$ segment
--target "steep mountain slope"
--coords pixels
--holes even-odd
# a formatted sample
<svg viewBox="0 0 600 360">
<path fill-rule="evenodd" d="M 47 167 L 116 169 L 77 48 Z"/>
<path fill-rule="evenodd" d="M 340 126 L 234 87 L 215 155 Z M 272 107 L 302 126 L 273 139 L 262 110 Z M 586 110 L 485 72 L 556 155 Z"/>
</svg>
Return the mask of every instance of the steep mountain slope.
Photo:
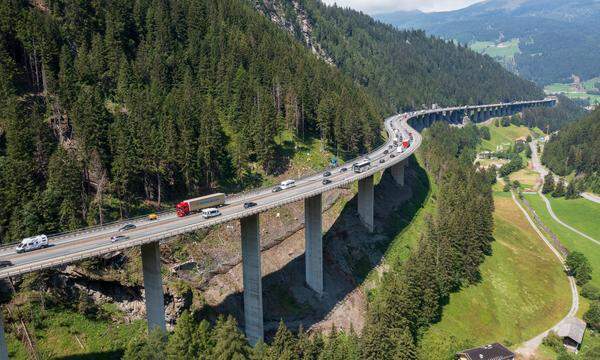
<svg viewBox="0 0 600 360">
<path fill-rule="evenodd" d="M 511 1 L 488 0 L 460 10 L 438 13 L 402 12 L 378 15 L 377 19 L 404 29 L 421 28 L 432 34 L 466 43 L 485 41 L 495 42 L 495 45 L 506 46 L 506 40 L 514 39 L 519 43 L 514 55 L 517 73 L 542 85 L 554 82 L 568 82 L 573 74 L 586 80 L 600 75 L 600 66 L 597 61 L 600 53 L 600 0 L 517 0 Z"/>
<path fill-rule="evenodd" d="M 478 103 L 519 98 L 532 98 L 544 96 L 534 85 L 509 73 L 491 59 L 477 54 L 463 47 L 438 39 L 428 37 L 422 31 L 397 31 L 393 27 L 382 24 L 365 15 L 352 10 L 327 6 L 316 0 L 265 0 L 256 2 L 256 7 L 268 17 L 304 41 L 308 37 L 307 46 L 317 48 L 345 73 L 351 76 L 392 109 L 413 108 L 432 103 L 447 104 Z"/>
<path fill-rule="evenodd" d="M 72 0 L 42 1 L 11 0 L 0 2 L 0 197 L 0 237 L 14 240 L 28 234 L 59 231 L 134 213 L 146 202 L 150 204 L 216 190 L 234 191 L 260 182 L 264 176 L 285 171 L 294 149 L 293 143 L 284 150 L 282 138 L 319 138 L 341 155 L 353 155 L 373 147 L 378 141 L 381 117 L 374 100 L 359 86 L 337 69 L 319 60 L 291 37 L 258 13 L 243 0 L 201 0 L 151 1 L 105 0 L 90 2 Z"/>
<path fill-rule="evenodd" d="M 587 189 L 600 194 L 600 110 L 597 110 L 592 113 L 573 123 L 565 127 L 548 142 L 545 147 L 543 153 L 542 162 L 558 175 L 565 176 L 573 172 L 584 181 L 581 182 L 581 189 Z"/>
</svg>

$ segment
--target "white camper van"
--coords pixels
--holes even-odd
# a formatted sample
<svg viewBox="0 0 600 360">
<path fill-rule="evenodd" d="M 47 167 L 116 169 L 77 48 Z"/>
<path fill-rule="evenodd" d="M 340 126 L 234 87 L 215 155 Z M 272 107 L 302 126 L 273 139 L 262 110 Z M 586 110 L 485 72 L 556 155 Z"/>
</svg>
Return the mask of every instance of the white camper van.
<svg viewBox="0 0 600 360">
<path fill-rule="evenodd" d="M 215 217 L 222 215 L 221 214 L 219 210 L 215 208 L 205 208 L 207 209 L 203 209 L 201 212 L 203 218 L 207 219 Z"/>
<path fill-rule="evenodd" d="M 24 238 L 20 243 L 15 249 L 17 253 L 21 253 L 36 250 L 42 248 L 48 247 L 48 239 L 46 235 L 39 235 L 34 237 Z"/>
</svg>

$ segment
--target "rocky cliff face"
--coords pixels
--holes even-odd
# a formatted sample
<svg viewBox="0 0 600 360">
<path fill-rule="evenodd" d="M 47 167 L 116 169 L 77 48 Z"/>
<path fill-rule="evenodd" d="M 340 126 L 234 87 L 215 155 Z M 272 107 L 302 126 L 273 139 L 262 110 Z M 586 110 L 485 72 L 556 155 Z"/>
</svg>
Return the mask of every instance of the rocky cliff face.
<svg viewBox="0 0 600 360">
<path fill-rule="evenodd" d="M 313 35 L 313 26 L 309 17 L 303 6 L 297 0 L 259 0 L 255 2 L 255 7 L 258 11 L 280 27 L 284 29 L 302 42 L 318 57 L 329 64 L 334 66 L 334 61 L 317 41 Z"/>
</svg>

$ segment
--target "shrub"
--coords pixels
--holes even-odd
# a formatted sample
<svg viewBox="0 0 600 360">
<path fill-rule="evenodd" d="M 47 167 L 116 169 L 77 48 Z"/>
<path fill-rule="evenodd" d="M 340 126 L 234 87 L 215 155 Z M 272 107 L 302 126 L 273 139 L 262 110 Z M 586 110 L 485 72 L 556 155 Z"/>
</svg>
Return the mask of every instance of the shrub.
<svg viewBox="0 0 600 360">
<path fill-rule="evenodd" d="M 597 331 L 600 330 L 600 301 L 595 301 L 591 303 L 590 307 L 586 313 L 584 314 L 583 319 L 587 322 L 589 327 L 592 329 Z"/>
<path fill-rule="evenodd" d="M 587 259 L 584 254 L 574 251 L 569 254 L 566 259 L 566 265 L 569 270 L 569 275 L 574 276 L 578 285 L 582 286 L 588 282 L 591 278 L 591 274 L 592 270 Z"/>
<path fill-rule="evenodd" d="M 581 289 L 581 295 L 586 298 L 592 300 L 600 300 L 600 289 L 594 285 L 589 283 L 584 285 Z"/>
<path fill-rule="evenodd" d="M 552 331 L 550 331 L 547 336 L 543 339 L 543 344 L 549 347 L 558 352 L 559 351 L 564 348 L 563 347 L 563 343 L 562 339 L 558 336 L 556 332 Z"/>
</svg>

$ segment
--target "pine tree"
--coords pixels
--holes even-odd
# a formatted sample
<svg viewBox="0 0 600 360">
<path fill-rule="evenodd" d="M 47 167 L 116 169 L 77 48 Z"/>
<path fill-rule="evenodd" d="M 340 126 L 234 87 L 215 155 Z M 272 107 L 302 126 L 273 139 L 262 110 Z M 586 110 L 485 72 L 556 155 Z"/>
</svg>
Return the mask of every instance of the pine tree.
<svg viewBox="0 0 600 360">
<path fill-rule="evenodd" d="M 197 332 L 197 328 L 192 316 L 190 315 L 188 311 L 184 311 L 178 319 L 173 333 L 170 337 L 166 349 L 167 359 L 196 359 L 199 354 L 199 348 L 198 339 L 196 338 Z"/>
<path fill-rule="evenodd" d="M 230 316 L 226 319 L 220 316 L 213 330 L 213 340 L 215 345 L 212 350 L 212 359 L 221 360 L 234 360 L 247 358 L 249 356 L 250 350 L 245 338 L 243 334 L 241 334 L 233 317 Z"/>
<path fill-rule="evenodd" d="M 554 191 L 554 178 L 552 174 L 549 174 L 544 177 L 544 181 L 542 189 L 542 193 L 545 194 L 550 193 Z"/>
<path fill-rule="evenodd" d="M 556 198 L 559 197 L 561 197 L 565 195 L 564 187 L 564 183 L 562 179 L 559 179 L 556 184 L 555 188 L 551 195 Z"/>
</svg>

